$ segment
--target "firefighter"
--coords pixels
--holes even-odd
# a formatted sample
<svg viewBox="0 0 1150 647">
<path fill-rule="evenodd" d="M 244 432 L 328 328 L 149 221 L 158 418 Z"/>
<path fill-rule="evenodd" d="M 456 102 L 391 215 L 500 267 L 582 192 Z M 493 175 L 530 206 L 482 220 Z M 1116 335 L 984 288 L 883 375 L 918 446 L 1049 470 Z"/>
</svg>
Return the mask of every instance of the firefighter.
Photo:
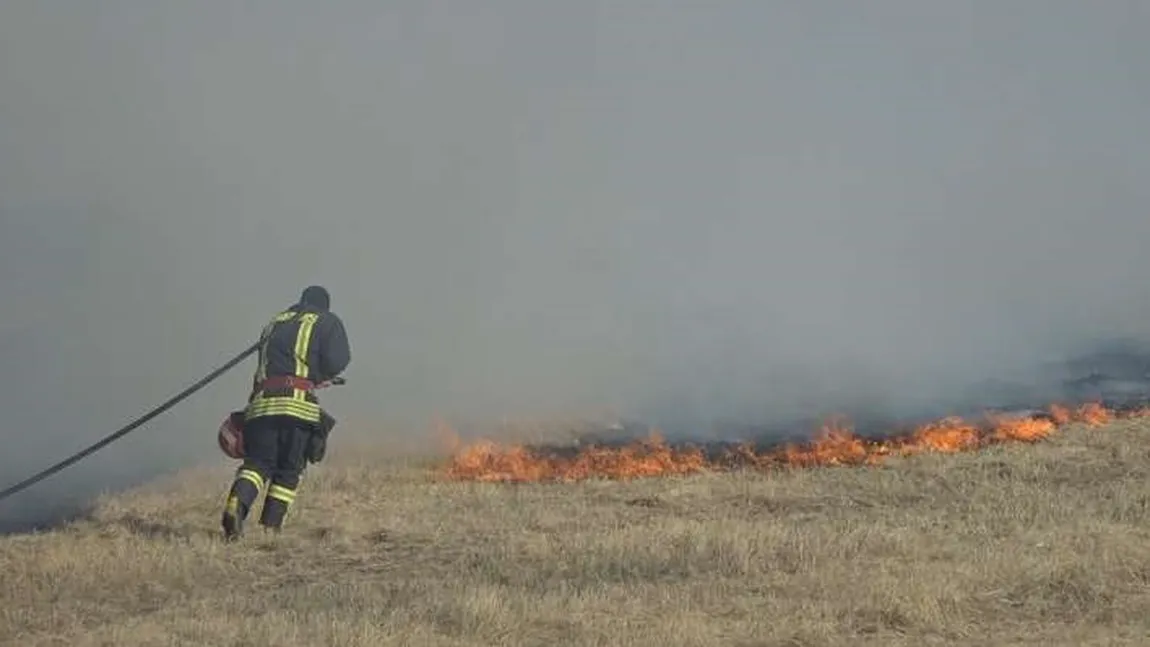
<svg viewBox="0 0 1150 647">
<path fill-rule="evenodd" d="M 298 303 L 276 315 L 262 331 L 251 395 L 244 413 L 244 458 L 228 494 L 221 522 L 225 538 L 230 541 L 240 538 L 249 512 L 261 493 L 267 491 L 259 523 L 267 530 L 279 532 L 294 501 L 306 463 L 322 460 L 327 436 L 335 420 L 321 409 L 314 390 L 317 385 L 338 377 L 350 363 L 350 347 L 342 320 L 330 310 L 330 295 L 322 286 L 310 286 L 303 291 Z"/>
</svg>

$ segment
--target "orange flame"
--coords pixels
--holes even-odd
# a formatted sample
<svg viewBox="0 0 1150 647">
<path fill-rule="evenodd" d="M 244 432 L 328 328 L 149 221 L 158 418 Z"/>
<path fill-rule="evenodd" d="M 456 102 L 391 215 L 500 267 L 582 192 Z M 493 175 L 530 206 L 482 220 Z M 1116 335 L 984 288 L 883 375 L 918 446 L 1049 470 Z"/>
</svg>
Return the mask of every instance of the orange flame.
<svg viewBox="0 0 1150 647">
<path fill-rule="evenodd" d="M 1076 419 L 1092 427 L 1100 426 L 1109 422 L 1114 418 L 1114 414 L 1098 403 L 1087 403 L 1080 408 Z"/>
<path fill-rule="evenodd" d="M 701 450 L 693 448 L 679 449 L 667 445 L 660 435 L 654 433 L 647 439 L 622 448 L 589 448 L 570 458 L 539 456 L 522 447 L 500 448 L 492 443 L 484 441 L 471 446 L 456 455 L 448 471 L 451 477 L 470 480 L 514 482 L 549 480 L 570 481 L 594 477 L 625 478 L 693 473 L 704 469 L 706 461 Z"/>
<path fill-rule="evenodd" d="M 762 469 L 779 466 L 803 467 L 849 465 L 876 465 L 889 456 L 907 456 L 929 452 L 948 453 L 972 451 L 992 444 L 1041 441 L 1065 425 L 1078 424 L 1096 427 L 1118 418 L 1150 417 L 1150 407 L 1123 414 L 1111 410 L 1098 403 L 1088 403 L 1075 408 L 1058 404 L 1050 405 L 1046 417 L 1012 417 L 989 415 L 985 424 L 976 424 L 955 416 L 922 425 L 905 435 L 873 440 L 856 435 L 849 422 L 841 419 L 832 420 L 808 443 L 787 445 L 767 450 L 759 450 L 747 444 L 727 448 L 720 456 L 709 457 L 700 448 L 670 446 L 658 433 L 623 447 L 588 447 L 564 456 L 535 452 L 521 446 L 504 447 L 485 441 L 459 448 L 446 469 L 446 477 L 457 480 L 511 482 L 574 481 L 592 478 L 625 479 L 656 476 L 682 475 L 741 466 Z M 441 421 L 438 426 L 442 434 L 444 426 Z"/>
</svg>

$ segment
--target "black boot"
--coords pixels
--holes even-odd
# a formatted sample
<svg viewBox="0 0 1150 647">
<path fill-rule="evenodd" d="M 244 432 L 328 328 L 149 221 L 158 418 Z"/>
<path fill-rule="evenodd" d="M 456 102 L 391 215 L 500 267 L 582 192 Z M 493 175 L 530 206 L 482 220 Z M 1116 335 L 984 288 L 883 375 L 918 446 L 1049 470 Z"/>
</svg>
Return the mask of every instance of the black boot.
<svg viewBox="0 0 1150 647">
<path fill-rule="evenodd" d="M 235 541 L 242 537 L 243 531 L 243 526 L 249 511 L 261 492 L 264 481 L 263 477 L 253 470 L 241 468 L 238 473 L 230 491 L 221 520 L 225 541 Z"/>
<path fill-rule="evenodd" d="M 222 516 L 221 523 L 225 541 L 230 542 L 236 541 L 243 535 L 243 525 L 246 514 L 244 507 L 240 501 L 238 495 L 234 493 L 230 493 Z"/>
<path fill-rule="evenodd" d="M 266 529 L 277 532 L 282 528 L 286 517 L 294 501 L 296 491 L 278 484 L 274 484 L 269 487 L 268 495 L 265 500 L 260 521 L 261 525 Z"/>
</svg>

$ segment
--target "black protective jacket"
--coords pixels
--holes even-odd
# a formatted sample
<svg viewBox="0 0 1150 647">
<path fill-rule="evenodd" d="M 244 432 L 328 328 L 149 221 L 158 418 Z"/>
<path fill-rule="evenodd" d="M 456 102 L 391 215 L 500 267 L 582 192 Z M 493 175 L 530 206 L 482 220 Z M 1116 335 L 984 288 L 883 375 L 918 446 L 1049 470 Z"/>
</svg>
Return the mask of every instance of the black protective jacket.
<svg viewBox="0 0 1150 647">
<path fill-rule="evenodd" d="M 288 415 L 313 424 L 321 421 L 321 410 L 315 393 L 300 384 L 288 384 L 275 378 L 297 378 L 317 384 L 338 376 L 350 363 L 350 344 L 342 321 L 334 312 L 320 310 L 310 306 L 296 304 L 275 316 L 262 331 L 257 368 L 253 380 L 253 391 L 246 410 L 246 419 L 272 415 Z"/>
</svg>

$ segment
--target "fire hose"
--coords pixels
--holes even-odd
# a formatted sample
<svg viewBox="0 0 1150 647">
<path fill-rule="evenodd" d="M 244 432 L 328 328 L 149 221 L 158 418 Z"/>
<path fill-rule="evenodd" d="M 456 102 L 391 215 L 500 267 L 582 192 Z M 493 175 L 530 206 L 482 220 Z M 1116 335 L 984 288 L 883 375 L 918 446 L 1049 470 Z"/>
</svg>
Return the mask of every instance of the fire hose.
<svg viewBox="0 0 1150 647">
<path fill-rule="evenodd" d="M 258 350 L 260 343 L 256 342 L 246 349 L 198 381 L 135 420 L 90 446 L 22 481 L 0 491 L 0 501 L 9 497 L 85 458 L 131 432 L 190 396 L 221 376 Z M 338 379 L 334 384 L 341 384 L 343 379 Z"/>
</svg>

